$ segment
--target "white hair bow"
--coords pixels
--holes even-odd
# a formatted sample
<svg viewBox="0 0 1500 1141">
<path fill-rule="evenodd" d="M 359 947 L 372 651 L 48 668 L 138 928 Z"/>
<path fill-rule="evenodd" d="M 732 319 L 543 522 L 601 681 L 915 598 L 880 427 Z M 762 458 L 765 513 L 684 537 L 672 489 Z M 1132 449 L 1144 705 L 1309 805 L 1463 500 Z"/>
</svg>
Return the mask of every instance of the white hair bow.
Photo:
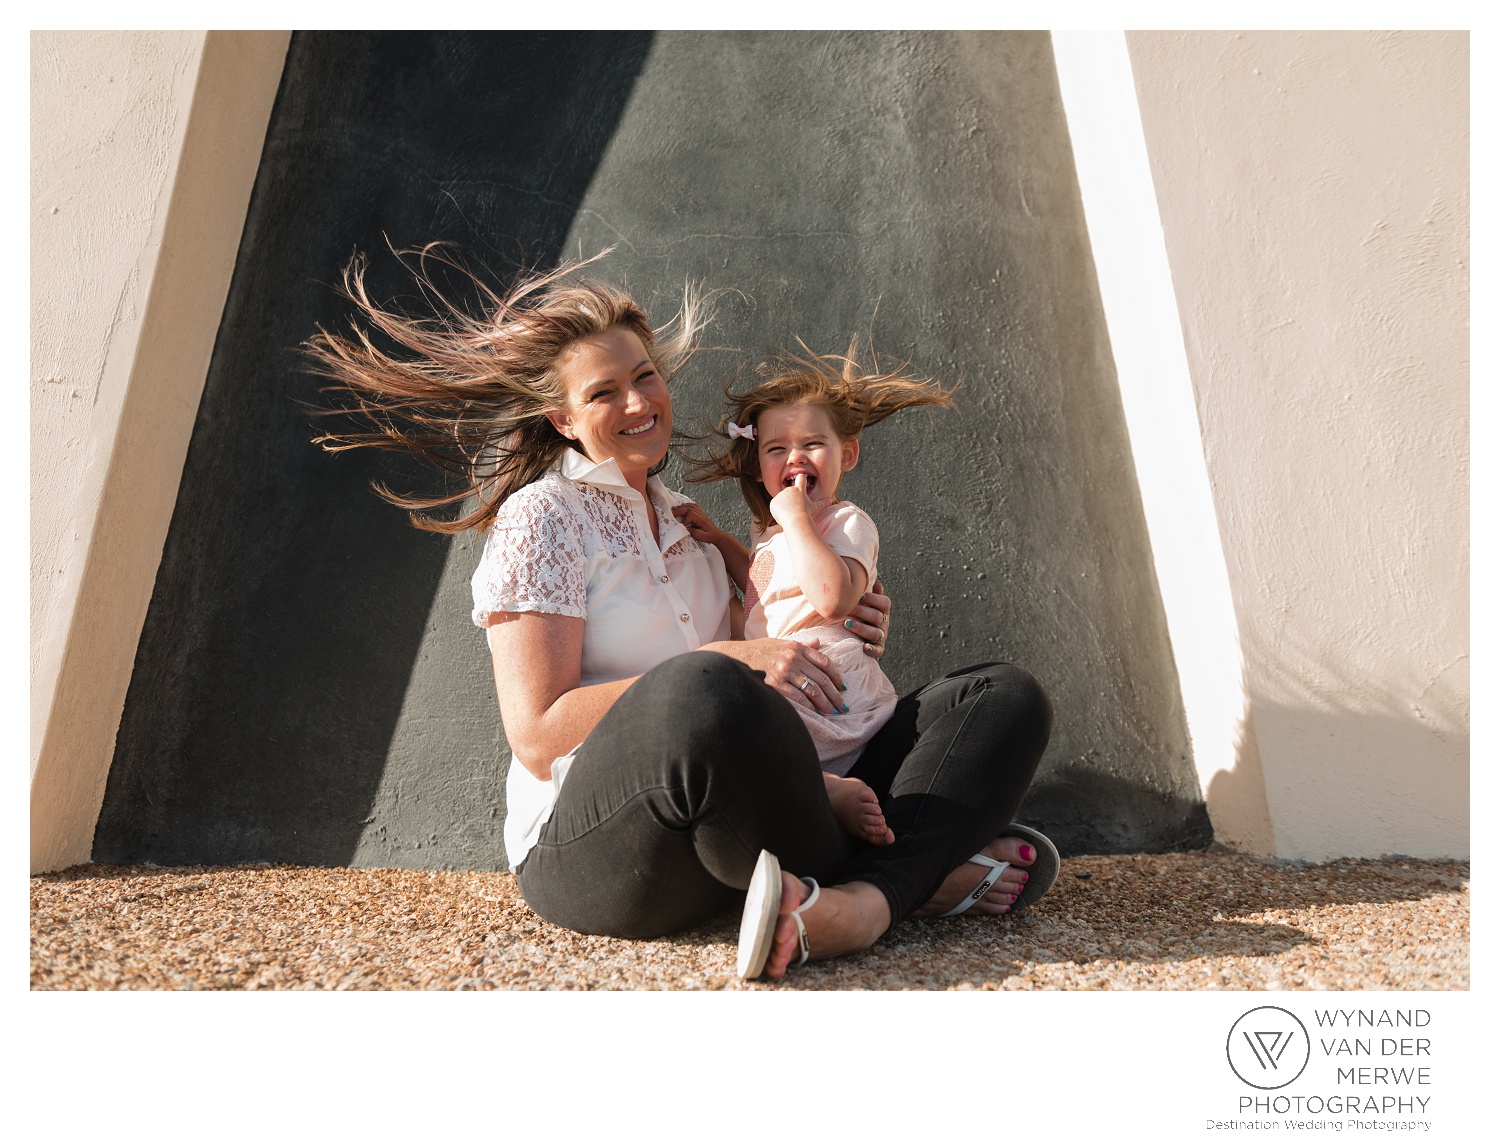
<svg viewBox="0 0 1500 1141">
<path fill-rule="evenodd" d="M 727 429 L 728 437 L 732 440 L 737 438 L 741 438 L 753 441 L 756 435 L 755 428 L 752 424 L 743 427 L 731 421 L 727 423 Z"/>
</svg>

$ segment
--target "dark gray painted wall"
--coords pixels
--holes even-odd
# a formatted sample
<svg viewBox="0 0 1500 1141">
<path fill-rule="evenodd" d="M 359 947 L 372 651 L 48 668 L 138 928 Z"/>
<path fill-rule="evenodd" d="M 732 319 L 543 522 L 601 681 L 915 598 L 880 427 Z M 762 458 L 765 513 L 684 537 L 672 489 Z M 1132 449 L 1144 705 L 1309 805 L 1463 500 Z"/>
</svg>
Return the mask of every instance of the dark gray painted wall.
<svg viewBox="0 0 1500 1141">
<path fill-rule="evenodd" d="M 898 601 L 887 668 L 899 690 L 973 660 L 1013 659 L 1034 670 L 1055 698 L 1057 730 L 1022 818 L 1050 830 L 1065 852 L 1147 850 L 1208 842 L 1086 238 L 1048 40 L 1038 33 L 894 34 L 673 33 L 655 36 L 295 36 L 127 707 L 94 851 L 97 860 L 174 862 L 260 859 L 431 867 L 501 867 L 504 754 L 482 640 L 466 615 L 476 542 L 422 536 L 368 492 L 364 481 L 393 462 L 324 455 L 307 445 L 309 419 L 291 400 L 316 398 L 287 349 L 340 311 L 326 286 L 350 250 L 452 237 L 484 252 L 521 238 L 539 255 L 619 244 L 600 272 L 630 285 L 661 321 L 672 314 L 686 276 L 744 291 L 724 302 L 709 341 L 746 352 L 705 354 L 678 379 L 679 418 L 689 422 L 716 412 L 719 382 L 738 365 L 801 336 L 819 350 L 841 350 L 855 330 L 947 379 L 963 377 L 959 412 L 901 417 L 871 431 L 847 493 L 882 525 L 884 583 Z M 721 522 L 743 527 L 743 507 L 731 487 L 697 492 Z"/>
</svg>

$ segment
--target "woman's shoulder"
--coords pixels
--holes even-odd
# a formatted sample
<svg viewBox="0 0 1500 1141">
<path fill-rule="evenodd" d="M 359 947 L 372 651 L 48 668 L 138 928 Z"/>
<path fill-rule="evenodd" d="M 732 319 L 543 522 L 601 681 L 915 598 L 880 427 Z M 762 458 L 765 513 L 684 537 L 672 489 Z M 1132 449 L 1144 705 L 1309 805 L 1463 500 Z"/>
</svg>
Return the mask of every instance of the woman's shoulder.
<svg viewBox="0 0 1500 1141">
<path fill-rule="evenodd" d="M 568 480 L 554 472 L 548 473 L 512 493 L 498 509 L 494 520 L 486 534 L 477 579 L 487 574 L 486 565 L 493 564 L 506 567 L 574 563 L 584 557 L 587 547 L 587 532 L 578 503 L 578 493 Z"/>
<path fill-rule="evenodd" d="M 691 504 L 696 505 L 697 501 L 691 497 L 674 488 L 657 478 L 653 478 L 652 482 L 671 506 L 678 506 Z"/>
<path fill-rule="evenodd" d="M 487 626 L 489 615 L 498 611 L 526 611 L 574 617 L 585 617 L 587 586 L 584 564 L 588 561 L 585 534 L 568 488 L 550 473 L 509 495 L 498 510 L 471 581 L 474 603 L 472 618 L 477 626 Z"/>
<path fill-rule="evenodd" d="M 498 510 L 495 522 L 496 527 L 525 525 L 540 518 L 573 517 L 578 511 L 578 493 L 573 483 L 560 473 L 552 470 L 509 495 Z"/>
</svg>

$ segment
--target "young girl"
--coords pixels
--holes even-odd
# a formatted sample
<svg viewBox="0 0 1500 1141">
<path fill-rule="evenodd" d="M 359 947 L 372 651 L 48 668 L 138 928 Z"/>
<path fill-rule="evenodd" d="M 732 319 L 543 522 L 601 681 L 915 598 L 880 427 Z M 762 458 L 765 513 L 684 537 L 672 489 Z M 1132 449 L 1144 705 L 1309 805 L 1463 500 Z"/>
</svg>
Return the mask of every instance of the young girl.
<svg viewBox="0 0 1500 1141">
<path fill-rule="evenodd" d="M 787 638 L 815 644 L 840 669 L 845 687 L 843 704 L 826 715 L 813 706 L 814 687 L 804 683 L 808 703 L 794 703 L 816 746 L 833 810 L 846 831 L 873 844 L 894 843 L 874 792 L 862 781 L 845 776 L 871 738 L 890 718 L 897 700 L 893 687 L 862 641 L 849 632 L 847 616 L 876 580 L 879 536 L 871 516 L 838 495 L 843 476 L 857 465 L 862 430 L 903 409 L 921 406 L 952 406 L 950 391 L 902 372 L 861 371 L 852 345 L 848 356 L 787 357 L 761 367 L 762 381 L 744 392 L 726 392 L 732 408 L 719 434 L 725 439 L 688 477 L 697 483 L 737 477 L 752 514 L 749 549 L 718 527 L 694 504 L 676 509 L 693 536 L 718 548 L 745 598 L 745 638 Z"/>
</svg>

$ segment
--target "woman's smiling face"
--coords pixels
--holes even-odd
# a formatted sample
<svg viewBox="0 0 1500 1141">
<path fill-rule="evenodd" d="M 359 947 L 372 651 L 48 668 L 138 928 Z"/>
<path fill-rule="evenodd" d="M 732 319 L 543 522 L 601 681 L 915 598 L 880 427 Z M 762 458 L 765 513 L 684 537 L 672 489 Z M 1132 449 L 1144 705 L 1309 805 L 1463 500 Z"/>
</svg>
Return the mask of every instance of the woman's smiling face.
<svg viewBox="0 0 1500 1141">
<path fill-rule="evenodd" d="M 666 384 L 636 332 L 617 328 L 577 341 L 559 359 L 554 371 L 565 392 L 565 409 L 546 413 L 550 421 L 561 434 L 580 443 L 586 456 L 596 464 L 614 458 L 628 482 L 642 491 L 647 472 L 665 456 L 672 429 L 672 407 Z"/>
<path fill-rule="evenodd" d="M 859 446 L 857 439 L 844 440 L 837 435 L 827 409 L 817 404 L 792 404 L 767 408 L 757 419 L 756 440 L 762 486 L 772 498 L 794 483 L 798 474 L 806 477 L 805 491 L 808 499 L 816 503 L 833 499 L 842 474 L 856 466 Z"/>
</svg>

